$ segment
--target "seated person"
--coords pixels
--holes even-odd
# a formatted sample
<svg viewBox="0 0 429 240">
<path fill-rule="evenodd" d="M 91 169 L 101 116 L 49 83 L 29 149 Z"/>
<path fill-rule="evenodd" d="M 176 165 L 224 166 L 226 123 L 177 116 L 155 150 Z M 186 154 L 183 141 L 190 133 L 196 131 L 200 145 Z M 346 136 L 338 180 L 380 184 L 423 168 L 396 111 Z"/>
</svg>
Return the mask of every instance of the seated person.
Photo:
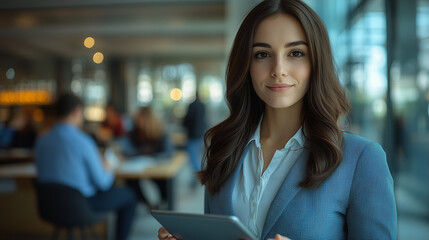
<svg viewBox="0 0 429 240">
<path fill-rule="evenodd" d="M 161 120 L 154 114 L 150 107 L 141 107 L 134 118 L 134 126 L 128 136 L 129 141 L 131 146 L 132 152 L 124 155 L 148 155 L 157 158 L 167 158 L 172 156 L 173 147 L 169 140 Z M 138 180 L 131 180 L 126 183 L 133 188 L 141 201 L 147 204 L 151 208 L 155 208 L 147 200 L 141 190 L 141 188 Z M 167 200 L 166 180 L 153 180 L 158 185 L 161 195 L 162 200 Z"/>
<path fill-rule="evenodd" d="M 100 127 L 98 131 L 98 136 L 99 141 L 104 142 L 108 142 L 115 139 L 125 136 L 125 130 L 123 125 L 121 113 L 117 112 L 112 102 L 109 102 L 106 107 L 106 116 Z"/>
<path fill-rule="evenodd" d="M 13 148 L 26 148 L 30 149 L 34 147 L 34 144 L 37 137 L 37 131 L 33 121 L 31 117 L 31 109 L 18 106 L 11 108 L 10 118 L 5 122 L 5 125 L 3 129 L 0 129 L 0 148 L 6 148 L 4 149 Z"/>
<path fill-rule="evenodd" d="M 133 191 L 126 187 L 117 187 L 113 186 L 114 180 L 114 176 L 108 167 L 104 166 L 98 149 L 91 137 L 79 129 L 83 122 L 82 103 L 78 97 L 71 94 L 64 94 L 59 97 L 56 104 L 56 110 L 58 121 L 51 130 L 39 139 L 36 144 L 35 151 L 35 160 L 37 171 L 37 180 L 40 182 L 51 182 L 63 184 L 77 189 L 87 198 L 90 205 L 95 211 L 104 212 L 114 211 L 117 213 L 116 232 L 116 239 L 126 239 L 129 233 L 136 207 L 136 199 Z"/>
<path fill-rule="evenodd" d="M 169 140 L 163 124 L 161 119 L 160 119 L 155 115 L 150 107 L 141 107 L 137 113 L 134 117 L 133 122 L 133 127 L 128 136 L 132 146 L 134 150 L 134 155 L 149 155 L 154 156 L 159 158 L 164 157 L 171 157 L 173 149 L 172 145 Z"/>
</svg>

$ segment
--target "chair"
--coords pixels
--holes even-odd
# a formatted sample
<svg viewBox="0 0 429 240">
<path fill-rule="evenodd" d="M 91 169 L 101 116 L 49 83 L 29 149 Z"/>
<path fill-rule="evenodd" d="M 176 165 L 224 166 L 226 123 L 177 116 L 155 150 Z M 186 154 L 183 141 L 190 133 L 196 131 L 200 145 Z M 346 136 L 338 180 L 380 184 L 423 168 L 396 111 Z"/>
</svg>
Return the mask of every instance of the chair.
<svg viewBox="0 0 429 240">
<path fill-rule="evenodd" d="M 67 232 L 67 239 L 74 239 L 73 231 L 75 227 L 81 229 L 82 239 L 88 240 L 87 228 L 90 230 L 92 237 L 99 240 L 99 238 L 93 228 L 93 225 L 98 222 L 102 221 L 106 219 L 106 215 L 97 213 L 91 209 L 87 200 L 77 189 L 58 183 L 44 183 L 36 182 L 36 189 L 39 214 L 42 219 L 53 224 L 55 228 L 51 239 L 58 239 L 59 229 L 62 228 L 66 228 Z"/>
</svg>

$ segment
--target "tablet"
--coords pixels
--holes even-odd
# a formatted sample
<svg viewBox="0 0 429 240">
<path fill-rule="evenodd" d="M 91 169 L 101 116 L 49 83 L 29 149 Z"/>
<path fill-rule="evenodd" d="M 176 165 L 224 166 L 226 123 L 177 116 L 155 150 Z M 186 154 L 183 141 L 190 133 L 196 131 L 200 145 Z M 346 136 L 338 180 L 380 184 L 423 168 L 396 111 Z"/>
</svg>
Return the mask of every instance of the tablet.
<svg viewBox="0 0 429 240">
<path fill-rule="evenodd" d="M 241 239 L 256 240 L 256 237 L 234 216 L 217 215 L 207 214 L 195 214 L 166 211 L 153 210 L 151 212 L 152 216 L 176 238 L 183 240 L 239 240 Z"/>
</svg>

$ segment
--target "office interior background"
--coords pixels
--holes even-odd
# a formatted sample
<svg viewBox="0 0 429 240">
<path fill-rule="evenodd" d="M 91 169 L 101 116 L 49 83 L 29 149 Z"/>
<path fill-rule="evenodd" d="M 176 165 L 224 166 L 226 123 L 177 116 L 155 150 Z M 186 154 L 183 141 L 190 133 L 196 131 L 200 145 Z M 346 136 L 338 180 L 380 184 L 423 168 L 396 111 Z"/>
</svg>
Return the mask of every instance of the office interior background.
<svg viewBox="0 0 429 240">
<path fill-rule="evenodd" d="M 165 123 L 170 133 L 182 133 L 181 121 L 186 113 L 187 105 L 194 100 L 197 88 L 206 107 L 210 127 L 222 120 L 228 115 L 228 109 L 224 99 L 226 62 L 232 41 L 240 23 L 247 11 L 260 1 L 254 0 L 72 0 L 56 1 L 52 0 L 34 1 L 24 0 L 6 1 L 0 2 L 0 130 L 14 108 L 21 107 L 32 119 L 40 132 L 50 123 L 49 108 L 58 94 L 65 91 L 71 91 L 84 99 L 85 130 L 90 133 L 104 120 L 106 104 L 111 101 L 123 116 L 132 116 L 140 106 L 151 106 Z M 324 21 L 329 32 L 336 65 L 340 79 L 352 103 L 352 110 L 346 130 L 366 137 L 381 144 L 386 152 L 389 167 L 395 182 L 395 189 L 398 211 L 398 239 L 429 239 L 429 10 L 429 0 L 305 0 Z M 0 215 L 0 225 L 5 225 L 8 219 Z M 0 188 L 0 197 L 9 194 Z M 3 205 L 0 209 L 9 208 Z"/>
</svg>

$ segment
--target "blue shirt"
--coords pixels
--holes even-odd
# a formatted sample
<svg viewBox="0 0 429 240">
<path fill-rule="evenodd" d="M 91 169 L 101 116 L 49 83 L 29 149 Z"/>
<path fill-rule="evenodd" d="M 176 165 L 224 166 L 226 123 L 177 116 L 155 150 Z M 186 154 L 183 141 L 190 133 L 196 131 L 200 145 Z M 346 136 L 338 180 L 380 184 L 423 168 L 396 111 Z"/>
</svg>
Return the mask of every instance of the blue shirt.
<svg viewBox="0 0 429 240">
<path fill-rule="evenodd" d="M 235 214 L 240 220 L 259 239 L 261 236 L 266 217 L 272 202 L 278 191 L 278 190 L 303 149 L 304 143 L 301 127 L 282 149 L 276 150 L 266 170 L 262 172 L 264 162 L 260 140 L 260 131 L 262 118 L 253 136 L 249 141 L 248 146 L 249 150 L 244 154 L 243 163 L 240 170 L 241 173 L 239 177 L 238 182 L 233 191 L 233 206 Z"/>
<path fill-rule="evenodd" d="M 54 126 L 50 132 L 38 139 L 35 149 L 35 159 L 38 181 L 43 182 L 54 182 L 64 184 L 78 189 L 84 196 L 89 197 L 94 196 L 98 190 L 107 190 L 112 186 L 114 178 L 113 174 L 105 169 L 102 164 L 102 159 L 95 143 L 91 137 L 73 125 L 65 123 L 59 123 Z"/>
</svg>

